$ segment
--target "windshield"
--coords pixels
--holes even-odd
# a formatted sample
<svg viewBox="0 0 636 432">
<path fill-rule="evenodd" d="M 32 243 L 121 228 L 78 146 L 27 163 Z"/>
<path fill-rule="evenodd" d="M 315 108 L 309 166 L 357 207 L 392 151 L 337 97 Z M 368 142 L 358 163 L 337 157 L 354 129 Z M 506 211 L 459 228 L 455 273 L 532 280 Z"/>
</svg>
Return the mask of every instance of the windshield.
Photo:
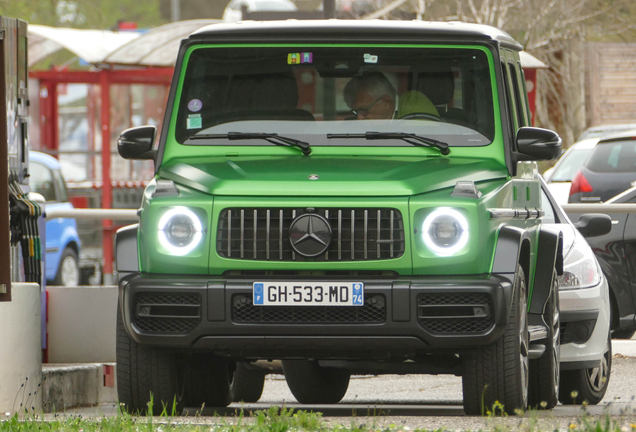
<svg viewBox="0 0 636 432">
<path fill-rule="evenodd" d="M 563 159 L 555 169 L 553 173 L 550 177 L 550 182 L 571 182 L 575 174 L 581 167 L 592 149 L 574 149 L 565 155 Z"/>
<path fill-rule="evenodd" d="M 189 57 L 177 108 L 176 139 L 184 145 L 272 145 L 264 140 L 241 141 L 189 139 L 194 136 L 226 134 L 231 132 L 254 133 L 273 133 L 308 142 L 314 146 L 411 146 L 402 140 L 328 139 L 327 134 L 363 134 L 367 132 L 396 132 L 417 134 L 455 146 L 484 146 L 492 142 L 495 133 L 493 99 L 487 52 L 479 48 L 452 48 L 315 46 L 298 48 L 280 47 L 233 47 L 224 48 L 195 48 Z"/>
</svg>

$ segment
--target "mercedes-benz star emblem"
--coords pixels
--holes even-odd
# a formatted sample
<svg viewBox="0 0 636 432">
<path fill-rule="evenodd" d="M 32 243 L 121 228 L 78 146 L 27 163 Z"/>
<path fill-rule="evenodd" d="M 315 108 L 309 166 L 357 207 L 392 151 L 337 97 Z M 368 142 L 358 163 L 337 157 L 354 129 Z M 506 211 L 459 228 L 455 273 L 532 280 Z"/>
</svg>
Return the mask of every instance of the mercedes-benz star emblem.
<svg viewBox="0 0 636 432">
<path fill-rule="evenodd" d="M 296 218 L 292 223 L 289 229 L 289 236 L 292 247 L 299 254 L 306 257 L 314 257 L 323 253 L 328 249 L 332 236 L 332 231 L 329 222 L 323 217 L 314 213 L 306 213 Z"/>
<path fill-rule="evenodd" d="M 308 179 L 311 180 L 317 180 L 319 179 L 319 175 L 315 174 L 312 174 L 308 176 Z"/>
</svg>

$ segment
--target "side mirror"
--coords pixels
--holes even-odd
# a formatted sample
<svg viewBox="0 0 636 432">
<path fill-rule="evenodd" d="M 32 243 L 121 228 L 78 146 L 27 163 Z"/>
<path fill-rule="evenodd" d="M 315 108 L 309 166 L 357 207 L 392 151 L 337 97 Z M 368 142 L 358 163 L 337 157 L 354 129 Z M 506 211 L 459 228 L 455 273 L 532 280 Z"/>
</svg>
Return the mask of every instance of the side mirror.
<svg viewBox="0 0 636 432">
<path fill-rule="evenodd" d="M 121 133 L 117 142 L 118 151 L 121 156 L 126 159 L 155 159 L 156 151 L 152 149 L 156 133 L 156 126 L 141 126 L 125 130 Z"/>
<path fill-rule="evenodd" d="M 518 152 L 515 156 L 517 161 L 526 160 L 550 160 L 558 158 L 561 154 L 562 144 L 562 140 L 558 134 L 550 130 L 532 127 L 523 127 L 518 130 L 516 140 Z"/>
<path fill-rule="evenodd" d="M 600 236 L 607 234 L 611 231 L 612 221 L 611 217 L 605 214 L 582 214 L 578 222 L 574 224 L 574 225 L 585 238 Z"/>
</svg>

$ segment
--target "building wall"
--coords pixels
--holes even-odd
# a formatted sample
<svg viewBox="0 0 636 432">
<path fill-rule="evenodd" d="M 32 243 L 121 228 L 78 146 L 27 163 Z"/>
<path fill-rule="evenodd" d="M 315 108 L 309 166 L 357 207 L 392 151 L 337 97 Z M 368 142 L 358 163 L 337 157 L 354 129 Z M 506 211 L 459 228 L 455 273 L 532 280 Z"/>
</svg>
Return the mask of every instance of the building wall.
<svg viewBox="0 0 636 432">
<path fill-rule="evenodd" d="M 586 119 L 588 127 L 606 124 L 629 123 L 636 122 L 636 43 L 601 43 L 591 42 L 587 44 L 586 55 Z"/>
</svg>

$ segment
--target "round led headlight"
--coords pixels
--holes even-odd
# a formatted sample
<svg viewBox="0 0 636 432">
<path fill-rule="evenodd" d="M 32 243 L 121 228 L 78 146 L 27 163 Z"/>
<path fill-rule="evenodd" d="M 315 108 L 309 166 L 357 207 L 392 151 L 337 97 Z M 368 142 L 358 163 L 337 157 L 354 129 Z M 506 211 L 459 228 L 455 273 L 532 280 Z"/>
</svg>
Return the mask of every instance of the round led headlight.
<svg viewBox="0 0 636 432">
<path fill-rule="evenodd" d="M 169 210 L 161 217 L 158 227 L 158 237 L 161 245 L 175 255 L 180 256 L 186 255 L 194 249 L 201 241 L 203 228 L 200 220 L 193 211 L 185 207 L 176 207 Z"/>
<path fill-rule="evenodd" d="M 424 221 L 422 229 L 422 236 L 426 246 L 440 256 L 449 256 L 455 254 L 467 244 L 469 236 L 468 223 L 465 217 L 457 210 L 447 207 L 441 207 L 429 214 Z"/>
</svg>

